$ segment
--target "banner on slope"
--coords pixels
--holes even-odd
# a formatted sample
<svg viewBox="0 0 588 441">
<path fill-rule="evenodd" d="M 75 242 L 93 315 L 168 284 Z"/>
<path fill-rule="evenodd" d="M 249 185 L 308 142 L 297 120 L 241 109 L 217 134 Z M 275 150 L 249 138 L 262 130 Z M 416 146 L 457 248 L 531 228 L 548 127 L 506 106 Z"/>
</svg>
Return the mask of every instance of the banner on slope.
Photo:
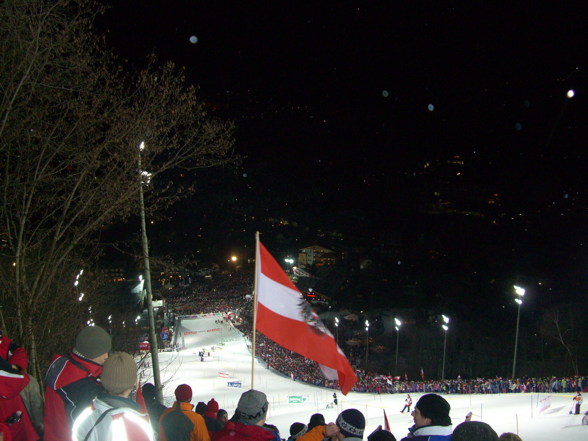
<svg viewBox="0 0 588 441">
<path fill-rule="evenodd" d="M 345 356 L 336 343 L 335 339 L 316 314 L 276 261 L 262 244 L 257 240 L 257 256 L 256 267 L 257 289 L 257 316 L 255 328 L 281 346 L 316 362 L 320 365 L 321 370 L 327 379 L 333 380 L 338 379 L 342 393 L 346 395 L 353 387 L 357 381 L 357 377 Z"/>
</svg>

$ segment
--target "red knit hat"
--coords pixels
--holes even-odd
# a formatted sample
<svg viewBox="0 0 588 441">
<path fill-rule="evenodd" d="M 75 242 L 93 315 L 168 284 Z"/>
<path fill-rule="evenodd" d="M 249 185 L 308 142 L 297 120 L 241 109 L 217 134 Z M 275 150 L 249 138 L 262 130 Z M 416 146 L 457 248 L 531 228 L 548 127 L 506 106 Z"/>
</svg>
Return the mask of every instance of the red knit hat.
<svg viewBox="0 0 588 441">
<path fill-rule="evenodd" d="M 187 402 L 191 401 L 192 397 L 192 390 L 190 386 L 186 384 L 180 384 L 175 390 L 175 396 L 177 401 L 182 402 Z"/>
<path fill-rule="evenodd" d="M 206 407 L 207 412 L 210 412 L 217 413 L 219 409 L 219 405 L 213 397 L 207 404 L 207 409 Z"/>
</svg>

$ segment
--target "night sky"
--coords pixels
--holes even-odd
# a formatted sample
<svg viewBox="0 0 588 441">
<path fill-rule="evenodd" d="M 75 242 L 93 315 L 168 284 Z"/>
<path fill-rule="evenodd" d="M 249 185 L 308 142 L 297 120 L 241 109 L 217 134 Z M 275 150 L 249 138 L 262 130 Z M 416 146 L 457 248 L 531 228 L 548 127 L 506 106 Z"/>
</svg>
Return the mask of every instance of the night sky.
<svg viewBox="0 0 588 441">
<path fill-rule="evenodd" d="M 508 5 L 495 2 L 387 2 L 369 1 L 313 2 L 133 1 L 117 2 L 98 23 L 109 47 L 135 70 L 151 52 L 184 67 L 189 83 L 196 84 L 212 115 L 236 122 L 236 150 L 245 157 L 241 168 L 229 178 L 215 172 L 192 203 L 184 205 L 177 215 L 187 220 L 210 209 L 222 192 L 244 202 L 272 200 L 275 205 L 263 207 L 264 215 L 305 217 L 308 221 L 355 234 L 357 240 L 385 241 L 398 232 L 405 250 L 402 258 L 411 259 L 411 243 L 436 262 L 438 276 L 469 274 L 467 280 L 453 278 L 449 285 L 467 284 L 469 289 L 508 299 L 512 282 L 533 284 L 537 293 L 558 289 L 573 297 L 586 289 L 588 191 L 586 142 L 588 105 L 586 8 L 575 3 L 517 2 Z M 415 258 L 403 277 L 430 265 Z M 245 237 L 252 242 L 253 232 L 244 227 Z M 292 243 L 292 250 L 309 243 Z M 433 289 L 431 296 L 447 295 Z M 234 209 L 219 202 L 219 208 Z"/>
</svg>

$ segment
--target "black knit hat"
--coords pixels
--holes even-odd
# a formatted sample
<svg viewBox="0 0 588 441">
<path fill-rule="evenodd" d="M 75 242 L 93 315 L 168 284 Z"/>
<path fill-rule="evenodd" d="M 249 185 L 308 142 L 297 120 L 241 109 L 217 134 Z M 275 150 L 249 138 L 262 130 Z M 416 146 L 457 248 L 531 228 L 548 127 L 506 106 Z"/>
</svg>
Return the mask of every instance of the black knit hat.
<svg viewBox="0 0 588 441">
<path fill-rule="evenodd" d="M 448 402 L 441 396 L 434 394 L 427 394 L 420 398 L 415 407 L 418 408 L 423 417 L 431 419 L 431 425 L 444 426 L 448 426 L 452 424 L 451 419 L 449 416 L 450 406 Z"/>
<path fill-rule="evenodd" d="M 93 359 L 111 351 L 112 344 L 110 335 L 102 328 L 98 326 L 89 326 L 82 329 L 78 334 L 76 338 L 74 352 L 88 359 Z"/>
<path fill-rule="evenodd" d="M 308 428 L 306 425 L 300 422 L 294 422 L 290 427 L 290 435 L 292 439 L 296 439 L 298 438 L 307 432 Z"/>
<path fill-rule="evenodd" d="M 195 412 L 201 415 L 204 415 L 206 411 L 206 403 L 202 402 L 198 402 L 195 408 Z"/>
<path fill-rule="evenodd" d="M 463 422 L 456 427 L 452 435 L 452 441 L 469 441 L 473 440 L 480 441 L 498 441 L 499 439 L 497 433 L 487 423 L 476 421 L 472 422 Z"/>
<path fill-rule="evenodd" d="M 396 441 L 396 439 L 392 433 L 390 431 L 386 430 L 380 428 L 380 429 L 373 432 L 367 437 L 368 441 Z"/>
<path fill-rule="evenodd" d="M 308 425 L 308 430 L 310 430 L 317 426 L 322 425 L 326 425 L 325 419 L 323 415 L 320 413 L 314 413 L 310 418 Z"/>
<path fill-rule="evenodd" d="M 359 410 L 355 409 L 347 409 L 340 413 L 336 420 L 336 424 L 339 428 L 341 433 L 346 437 L 355 437 L 362 438 L 365 427 L 365 417 Z"/>
</svg>

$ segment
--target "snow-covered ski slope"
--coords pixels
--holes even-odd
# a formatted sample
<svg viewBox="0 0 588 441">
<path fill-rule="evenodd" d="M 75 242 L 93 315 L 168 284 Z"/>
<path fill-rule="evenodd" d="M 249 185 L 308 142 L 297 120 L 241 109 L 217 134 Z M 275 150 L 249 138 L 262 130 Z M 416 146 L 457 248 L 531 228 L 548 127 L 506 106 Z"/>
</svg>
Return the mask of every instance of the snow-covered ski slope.
<svg viewBox="0 0 588 441">
<path fill-rule="evenodd" d="M 214 397 L 231 416 L 235 409 L 241 393 L 251 388 L 251 355 L 246 342 L 239 332 L 224 324 L 218 325 L 213 318 L 190 324 L 186 328 L 201 331 L 223 327 L 221 331 L 201 332 L 191 335 L 190 346 L 178 352 L 163 352 L 159 354 L 162 381 L 164 385 L 165 404 L 170 406 L 174 399 L 174 390 L 178 384 L 187 383 L 192 387 L 194 395 L 192 403 L 207 402 Z M 387 413 L 393 434 L 399 439 L 405 436 L 413 422 L 411 415 L 399 413 L 404 404 L 405 394 L 378 394 L 352 393 L 345 397 L 337 390 L 338 406 L 326 408 L 332 401 L 333 390 L 310 386 L 294 381 L 287 377 L 268 370 L 256 360 L 255 365 L 254 388 L 266 392 L 270 404 L 267 422 L 277 426 L 283 438 L 288 438 L 290 424 L 297 421 L 307 423 L 311 415 L 316 412 L 322 413 L 328 422 L 334 421 L 341 410 L 353 407 L 362 411 L 367 419 L 366 436 L 379 425 L 384 423 L 383 410 Z M 548 394 L 499 394 L 495 395 L 445 395 L 451 406 L 451 417 L 455 426 L 464 420 L 465 415 L 471 411 L 475 420 L 487 422 L 500 434 L 507 431 L 517 433 L 526 441 L 588 441 L 588 426 L 581 426 L 581 416 L 569 415 L 572 402 L 572 394 L 552 394 L 550 407 L 540 413 L 540 402 Z M 198 352 L 203 350 L 211 355 L 201 362 Z M 142 381 L 152 381 L 149 371 L 144 371 Z M 228 386 L 229 382 L 233 383 L 241 381 L 241 388 Z M 412 394 L 414 404 L 422 394 Z"/>
</svg>

